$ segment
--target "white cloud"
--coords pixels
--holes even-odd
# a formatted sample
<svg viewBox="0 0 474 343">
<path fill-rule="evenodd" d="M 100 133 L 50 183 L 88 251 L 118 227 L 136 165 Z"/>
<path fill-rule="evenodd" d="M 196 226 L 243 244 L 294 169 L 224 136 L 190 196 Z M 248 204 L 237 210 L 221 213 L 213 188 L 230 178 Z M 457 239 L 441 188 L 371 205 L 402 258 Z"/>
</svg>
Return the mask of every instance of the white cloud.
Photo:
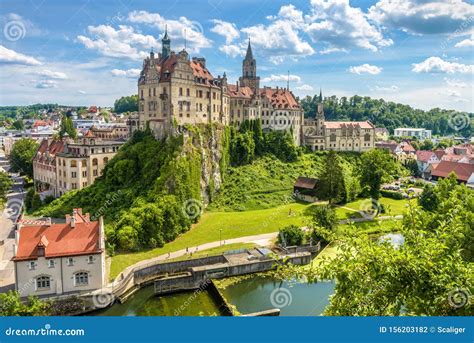
<svg viewBox="0 0 474 343">
<path fill-rule="evenodd" d="M 152 13 L 145 11 L 134 11 L 128 14 L 128 18 L 129 22 L 146 24 L 156 28 L 162 33 L 167 29 L 170 39 L 174 40 L 177 45 L 184 43 L 184 37 L 186 34 L 187 47 L 193 51 L 198 52 L 203 48 L 211 47 L 211 42 L 204 34 L 202 25 L 198 22 L 190 20 L 183 16 L 182 16 L 177 20 L 166 19 L 158 13 Z"/>
<path fill-rule="evenodd" d="M 36 72 L 37 75 L 52 79 L 66 79 L 68 78 L 66 74 L 62 72 L 57 72 L 46 69 Z"/>
<path fill-rule="evenodd" d="M 393 85 L 386 87 L 382 86 L 378 86 L 376 85 L 372 90 L 372 91 L 385 92 L 397 92 L 399 89 L 399 87 L 395 85 Z"/>
<path fill-rule="evenodd" d="M 226 45 L 230 44 L 235 40 L 240 38 L 240 33 L 237 28 L 235 24 L 216 19 L 212 20 L 212 21 L 215 25 L 209 30 L 226 38 Z"/>
<path fill-rule="evenodd" d="M 370 23 L 365 13 L 359 8 L 353 7 L 349 4 L 349 0 L 337 0 L 333 1 L 317 0 L 311 0 L 311 14 L 306 16 L 307 27 L 305 31 L 309 34 L 314 42 L 322 42 L 328 44 L 330 49 L 344 49 L 357 47 L 377 52 L 380 48 L 392 45 L 393 41 L 384 37 L 380 29 L 376 26 Z"/>
<path fill-rule="evenodd" d="M 448 88 L 446 96 L 447 94 L 450 97 L 459 98 L 461 97 L 461 93 L 458 91 L 450 89 L 449 90 Z"/>
<path fill-rule="evenodd" d="M 233 44 L 229 44 L 231 45 L 224 45 L 220 47 L 219 48 L 220 51 L 233 58 L 239 56 L 244 56 L 245 54 L 245 48 L 242 46 L 237 45 Z"/>
<path fill-rule="evenodd" d="M 272 74 L 271 76 L 265 77 L 260 81 L 265 82 L 287 82 L 288 80 L 294 82 L 301 82 L 301 78 L 299 76 L 290 74 L 289 76 L 287 75 L 282 74 L 278 75 L 274 75 Z"/>
<path fill-rule="evenodd" d="M 25 55 L 9 49 L 5 48 L 5 47 L 0 45 L 0 63 L 14 64 L 34 66 L 39 65 L 43 64 L 42 63 L 33 57 Z"/>
<path fill-rule="evenodd" d="M 331 48 L 326 48 L 320 51 L 319 53 L 322 55 L 338 52 L 342 52 L 346 53 L 349 51 L 343 48 L 337 48 L 333 47 Z"/>
<path fill-rule="evenodd" d="M 469 47 L 473 47 L 474 45 L 474 36 L 470 36 L 472 37 L 470 39 L 466 39 L 461 41 L 457 43 L 456 43 L 454 47 L 459 48 Z"/>
<path fill-rule="evenodd" d="M 100 25 L 98 26 L 88 26 L 88 33 L 92 36 L 90 37 L 80 35 L 76 38 L 87 48 L 97 50 L 101 55 L 110 57 L 123 58 L 138 60 L 146 57 L 147 53 L 140 49 L 150 49 L 159 45 L 158 41 L 153 36 L 140 34 L 135 32 L 135 29 L 129 26 L 121 25 L 116 29 L 108 25 Z"/>
<path fill-rule="evenodd" d="M 362 64 L 364 65 L 355 66 L 351 66 L 349 69 L 350 72 L 353 73 L 360 75 L 363 74 L 369 74 L 374 75 L 379 74 L 382 70 L 382 68 L 372 65 L 366 64 Z"/>
<path fill-rule="evenodd" d="M 313 91 L 314 89 L 313 87 L 307 84 L 302 84 L 304 85 L 298 86 L 297 85 L 296 90 L 303 91 Z"/>
<path fill-rule="evenodd" d="M 113 69 L 110 73 L 114 76 L 123 76 L 133 78 L 135 78 L 139 76 L 141 71 L 140 69 L 131 69 L 125 70 L 117 69 Z"/>
<path fill-rule="evenodd" d="M 34 83 L 34 87 L 37 88 L 44 89 L 53 88 L 57 88 L 58 86 L 58 85 L 57 81 L 51 80 L 43 80 L 35 81 L 37 80 L 33 80 L 30 82 Z"/>
<path fill-rule="evenodd" d="M 86 93 L 86 91 L 82 90 L 78 90 L 77 93 L 83 95 L 87 94 Z"/>
<path fill-rule="evenodd" d="M 381 0 L 369 8 L 368 15 L 369 18 L 382 25 L 403 30 L 404 31 L 416 34 L 452 33 L 456 31 L 462 31 L 470 26 L 469 22 L 474 14 L 474 6 L 461 0 L 436 0 L 432 1 L 420 0 Z"/>
<path fill-rule="evenodd" d="M 468 84 L 460 80 L 456 79 L 443 78 L 448 86 L 458 88 L 467 88 L 468 86 Z"/>
<path fill-rule="evenodd" d="M 451 62 L 445 61 L 438 57 L 429 57 L 424 61 L 417 64 L 413 64 L 412 71 L 418 73 L 424 72 L 425 73 L 449 73 L 447 74 L 456 73 L 470 73 L 474 72 L 474 65 L 468 65 L 455 62 Z"/>
</svg>

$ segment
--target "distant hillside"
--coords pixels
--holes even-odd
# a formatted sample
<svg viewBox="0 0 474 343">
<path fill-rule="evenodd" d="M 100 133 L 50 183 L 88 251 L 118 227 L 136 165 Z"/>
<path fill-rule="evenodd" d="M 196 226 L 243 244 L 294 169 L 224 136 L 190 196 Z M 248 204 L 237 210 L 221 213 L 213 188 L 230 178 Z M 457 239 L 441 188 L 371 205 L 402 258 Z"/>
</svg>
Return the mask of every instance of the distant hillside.
<svg viewBox="0 0 474 343">
<path fill-rule="evenodd" d="M 385 127 L 392 133 L 395 128 L 400 127 L 421 127 L 432 130 L 433 134 L 442 135 L 461 135 L 467 137 L 472 135 L 472 130 L 474 126 L 474 118 L 473 114 L 435 108 L 429 111 L 424 111 L 419 109 L 415 109 L 410 106 L 392 102 L 388 102 L 382 99 L 375 99 L 355 95 L 349 98 L 345 97 L 338 98 L 334 96 L 324 98 L 324 111 L 327 120 L 350 120 L 354 121 L 365 120 L 369 120 L 378 127 Z M 305 113 L 305 117 L 315 117 L 318 100 L 318 95 L 312 97 L 308 96 L 300 100 Z"/>
</svg>

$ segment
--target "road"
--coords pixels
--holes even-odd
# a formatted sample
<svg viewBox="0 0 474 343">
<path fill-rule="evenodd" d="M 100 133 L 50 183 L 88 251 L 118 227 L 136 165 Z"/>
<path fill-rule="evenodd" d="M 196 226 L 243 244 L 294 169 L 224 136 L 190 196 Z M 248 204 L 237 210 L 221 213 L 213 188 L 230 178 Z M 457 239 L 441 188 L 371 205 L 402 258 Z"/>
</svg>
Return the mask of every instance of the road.
<svg viewBox="0 0 474 343">
<path fill-rule="evenodd" d="M 14 224 L 18 216 L 21 212 L 25 195 L 23 187 L 23 178 L 18 176 L 15 174 L 9 174 L 13 176 L 14 184 L 12 187 L 12 192 L 7 195 L 7 201 L 0 217 L 0 292 L 1 292 L 14 287 L 14 266 L 11 260 L 13 256 L 13 247 L 15 235 L 14 228 Z M 0 150 L 0 166 L 7 171 L 9 170 L 9 165 L 8 161 L 5 157 L 3 150 Z"/>
</svg>

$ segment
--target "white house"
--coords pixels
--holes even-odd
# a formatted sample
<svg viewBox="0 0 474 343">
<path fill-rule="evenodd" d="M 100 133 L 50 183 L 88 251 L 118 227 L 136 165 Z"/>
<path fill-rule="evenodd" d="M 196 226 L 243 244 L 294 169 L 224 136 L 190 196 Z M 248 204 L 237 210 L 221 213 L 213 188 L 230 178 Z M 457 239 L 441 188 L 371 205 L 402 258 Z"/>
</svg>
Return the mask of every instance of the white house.
<svg viewBox="0 0 474 343">
<path fill-rule="evenodd" d="M 420 172 L 421 173 L 425 173 L 429 165 L 434 163 L 438 163 L 441 161 L 433 151 L 429 151 L 419 150 L 420 151 L 416 151 L 416 157 L 418 168 Z"/>
<path fill-rule="evenodd" d="M 89 214 L 83 214 L 81 209 L 73 209 L 73 215 L 66 215 L 66 223 L 36 222 L 30 225 L 20 223 L 16 233 L 16 243 L 14 249 L 14 258 L 16 289 L 23 298 L 29 295 L 46 296 L 52 296 L 85 292 L 102 288 L 106 284 L 105 261 L 104 228 L 102 218 L 97 221 L 90 222 Z"/>
<path fill-rule="evenodd" d="M 398 128 L 394 130 L 394 136 L 399 137 L 415 137 L 420 140 L 429 139 L 431 139 L 431 130 L 429 130 L 422 128 Z"/>
</svg>

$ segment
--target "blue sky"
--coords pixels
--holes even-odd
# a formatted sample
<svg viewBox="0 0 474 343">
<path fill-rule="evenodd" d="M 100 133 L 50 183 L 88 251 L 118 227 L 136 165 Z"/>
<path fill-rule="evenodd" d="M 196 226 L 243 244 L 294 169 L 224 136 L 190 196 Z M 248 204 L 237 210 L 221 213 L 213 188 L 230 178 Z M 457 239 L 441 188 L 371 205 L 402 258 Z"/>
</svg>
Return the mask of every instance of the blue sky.
<svg viewBox="0 0 474 343">
<path fill-rule="evenodd" d="M 26 104 L 51 102 L 65 104 L 110 106 L 118 96 L 135 94 L 137 77 L 144 57 L 152 49 L 160 51 L 163 30 L 166 25 L 171 37 L 173 50 L 183 50 L 185 33 L 188 52 L 194 56 L 204 56 L 211 73 L 216 76 L 226 72 L 231 83 L 235 82 L 241 71 L 241 60 L 250 36 L 262 85 L 285 86 L 288 70 L 290 74 L 290 88 L 299 96 L 317 93 L 321 86 L 324 95 L 350 96 L 356 94 L 391 100 L 426 109 L 437 107 L 473 111 L 474 6 L 472 1 L 452 0 L 429 1 L 423 0 L 381 0 L 377 1 L 317 0 L 277 1 L 265 0 L 149 1 L 127 0 L 91 1 L 28 0 L 22 1 L 1 0 L 0 9 L 1 40 L 0 47 L 0 105 Z"/>
</svg>

